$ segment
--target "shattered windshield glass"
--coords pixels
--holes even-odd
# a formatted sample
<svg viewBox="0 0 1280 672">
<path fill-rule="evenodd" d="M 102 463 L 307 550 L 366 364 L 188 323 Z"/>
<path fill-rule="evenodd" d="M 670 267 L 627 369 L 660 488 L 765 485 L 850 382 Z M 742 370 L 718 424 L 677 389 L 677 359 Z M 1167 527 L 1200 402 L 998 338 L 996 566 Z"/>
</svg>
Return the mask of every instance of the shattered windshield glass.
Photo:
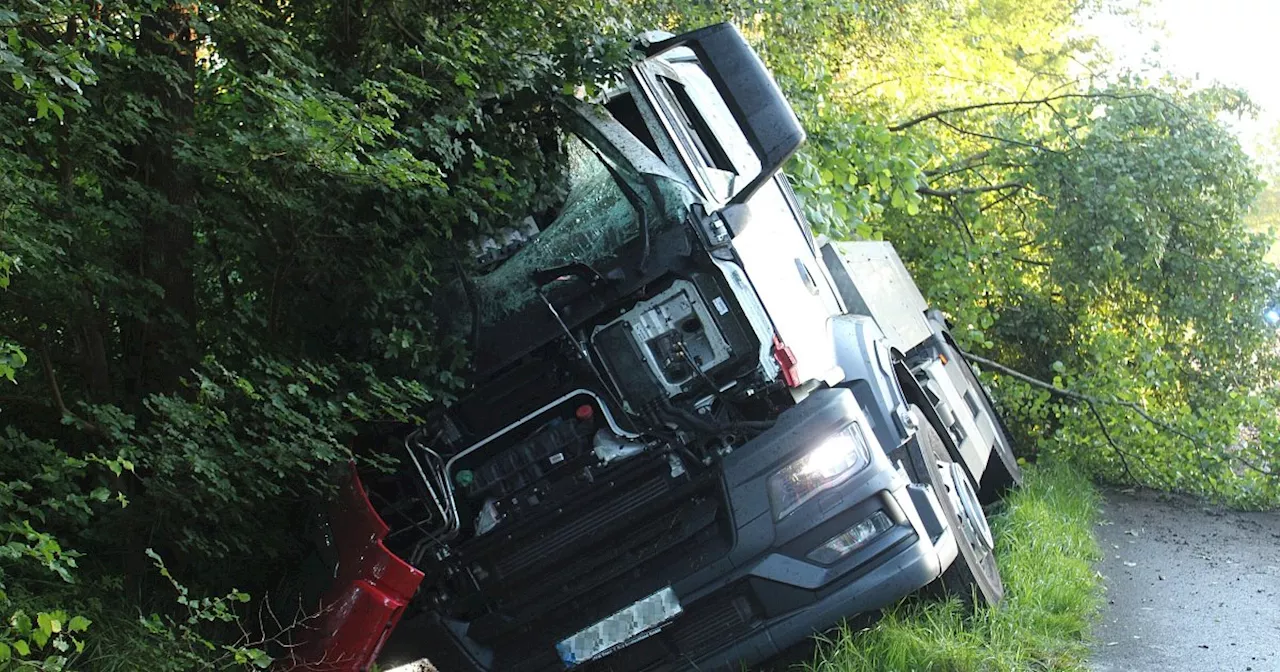
<svg viewBox="0 0 1280 672">
<path fill-rule="evenodd" d="M 493 323 L 513 313 L 537 297 L 537 288 L 532 278 L 534 271 L 580 262 L 592 266 L 613 256 L 621 246 L 640 234 L 640 221 L 637 213 L 596 152 L 576 135 L 567 134 L 565 138 L 567 194 L 557 213 L 546 226 L 540 228 L 533 217 L 526 217 L 512 235 L 522 246 L 491 271 L 473 277 L 479 311 L 484 322 Z M 647 190 L 639 185 L 636 189 L 647 208 L 651 208 Z"/>
</svg>

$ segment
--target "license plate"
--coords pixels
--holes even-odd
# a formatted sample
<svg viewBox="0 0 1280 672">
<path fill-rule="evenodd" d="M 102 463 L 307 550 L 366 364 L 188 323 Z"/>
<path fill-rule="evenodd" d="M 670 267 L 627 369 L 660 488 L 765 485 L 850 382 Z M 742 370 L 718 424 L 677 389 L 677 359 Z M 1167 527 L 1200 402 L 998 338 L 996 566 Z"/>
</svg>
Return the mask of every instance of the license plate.
<svg viewBox="0 0 1280 672">
<path fill-rule="evenodd" d="M 614 649 L 622 647 L 656 633 L 661 625 L 682 613 L 682 608 L 673 590 L 669 586 L 627 607 L 562 641 L 556 647 L 561 659 L 569 668 L 588 661 Z"/>
</svg>

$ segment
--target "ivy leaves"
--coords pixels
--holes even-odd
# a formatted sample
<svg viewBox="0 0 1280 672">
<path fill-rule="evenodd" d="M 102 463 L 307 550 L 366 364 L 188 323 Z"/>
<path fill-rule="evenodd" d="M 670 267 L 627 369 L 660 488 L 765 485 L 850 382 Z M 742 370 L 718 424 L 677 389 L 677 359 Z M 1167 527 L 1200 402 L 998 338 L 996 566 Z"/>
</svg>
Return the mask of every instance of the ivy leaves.
<svg viewBox="0 0 1280 672">
<path fill-rule="evenodd" d="M 882 235 L 877 223 L 888 207 L 913 216 L 920 212 L 922 197 L 917 191 L 924 179 L 921 166 L 925 158 L 924 147 L 909 137 L 892 134 L 882 125 L 857 115 L 818 126 L 810 131 L 811 147 L 803 150 L 788 169 L 798 188 L 805 196 L 806 214 L 816 232 L 838 238 L 853 237 L 875 240 Z"/>
</svg>

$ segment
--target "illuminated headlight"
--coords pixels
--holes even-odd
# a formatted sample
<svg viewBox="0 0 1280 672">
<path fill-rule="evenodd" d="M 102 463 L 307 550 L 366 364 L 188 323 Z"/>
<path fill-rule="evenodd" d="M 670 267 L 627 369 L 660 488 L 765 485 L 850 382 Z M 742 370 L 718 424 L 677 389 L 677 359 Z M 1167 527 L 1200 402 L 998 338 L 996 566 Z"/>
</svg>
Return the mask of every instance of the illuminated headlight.
<svg viewBox="0 0 1280 672">
<path fill-rule="evenodd" d="M 842 482 L 867 464 L 869 459 L 867 443 L 857 423 L 848 426 L 840 432 L 828 438 L 800 459 L 788 465 L 771 477 L 769 481 L 769 492 L 776 519 L 780 520 L 817 494 Z"/>
<path fill-rule="evenodd" d="M 847 530 L 832 538 L 808 554 L 809 559 L 824 564 L 831 564 L 848 555 L 869 541 L 892 527 L 892 523 L 886 514 L 882 511 L 878 511 Z"/>
</svg>

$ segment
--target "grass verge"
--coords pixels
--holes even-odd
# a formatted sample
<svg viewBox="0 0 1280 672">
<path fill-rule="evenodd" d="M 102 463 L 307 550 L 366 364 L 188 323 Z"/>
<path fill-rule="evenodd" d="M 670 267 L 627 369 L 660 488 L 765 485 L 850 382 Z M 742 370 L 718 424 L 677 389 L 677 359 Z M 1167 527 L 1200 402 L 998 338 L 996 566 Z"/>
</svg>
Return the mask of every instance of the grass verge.
<svg viewBox="0 0 1280 672">
<path fill-rule="evenodd" d="M 882 618 L 866 629 L 854 630 L 846 625 L 820 643 L 814 662 L 807 667 L 814 672 L 926 671 L 955 672 L 1044 670 L 1071 671 L 1086 669 L 1087 637 L 1101 599 L 1100 582 L 1092 566 L 1099 553 L 1092 531 L 1098 511 L 1098 495 L 1090 481 L 1069 467 L 1059 465 L 1028 468 L 1025 487 L 1007 497 L 1003 510 L 992 521 L 1006 594 L 1002 607 L 969 613 L 957 602 L 911 598 L 885 611 Z"/>
</svg>

